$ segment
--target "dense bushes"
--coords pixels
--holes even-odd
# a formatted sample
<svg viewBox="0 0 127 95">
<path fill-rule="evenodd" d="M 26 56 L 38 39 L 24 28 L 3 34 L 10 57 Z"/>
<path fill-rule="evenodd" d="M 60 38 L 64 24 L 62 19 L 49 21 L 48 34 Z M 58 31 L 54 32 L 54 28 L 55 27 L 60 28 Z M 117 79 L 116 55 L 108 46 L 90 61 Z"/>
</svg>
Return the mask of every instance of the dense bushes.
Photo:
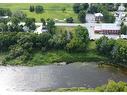
<svg viewBox="0 0 127 95">
<path fill-rule="evenodd" d="M 127 63 L 127 41 L 123 39 L 114 40 L 112 39 L 108 39 L 108 38 L 104 36 L 105 37 L 103 37 L 96 41 L 96 46 L 97 44 L 96 48 L 97 46 L 97 51 L 101 53 L 102 54 L 106 55 L 110 58 L 113 63 L 123 63 L 121 64 L 126 63 Z"/>
<path fill-rule="evenodd" d="M 12 13 L 11 13 L 10 9 L 2 8 L 0 8 L 0 16 L 11 16 Z"/>
</svg>

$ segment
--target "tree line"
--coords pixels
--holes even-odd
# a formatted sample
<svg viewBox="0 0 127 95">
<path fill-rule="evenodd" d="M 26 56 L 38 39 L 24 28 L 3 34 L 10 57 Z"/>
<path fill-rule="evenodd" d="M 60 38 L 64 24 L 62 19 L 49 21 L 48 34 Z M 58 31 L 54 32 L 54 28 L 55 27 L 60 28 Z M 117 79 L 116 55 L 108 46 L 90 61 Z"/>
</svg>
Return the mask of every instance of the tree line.
<svg viewBox="0 0 127 95">
<path fill-rule="evenodd" d="M 35 5 L 30 5 L 29 10 L 31 12 L 39 13 L 43 13 L 44 11 L 44 10 L 43 6 L 39 5 L 33 6 Z"/>
<path fill-rule="evenodd" d="M 71 32 L 60 30 L 61 31 L 53 30 L 56 32 L 47 31 L 49 32 L 43 32 L 42 34 L 38 34 L 31 32 L 14 32 L 12 33 L 8 32 L 4 32 L 0 34 L 0 48 L 1 52 L 8 51 L 9 49 L 9 53 L 3 61 L 3 63 L 5 63 L 10 60 L 16 59 L 23 60 L 21 61 L 25 62 L 32 58 L 32 54 L 34 50 L 39 50 L 43 52 L 54 49 L 60 49 L 65 50 L 69 52 L 78 52 L 85 51 L 87 49 L 87 45 L 89 41 L 89 39 L 88 30 L 86 28 L 79 26 L 78 26 L 73 33 Z"/>
</svg>

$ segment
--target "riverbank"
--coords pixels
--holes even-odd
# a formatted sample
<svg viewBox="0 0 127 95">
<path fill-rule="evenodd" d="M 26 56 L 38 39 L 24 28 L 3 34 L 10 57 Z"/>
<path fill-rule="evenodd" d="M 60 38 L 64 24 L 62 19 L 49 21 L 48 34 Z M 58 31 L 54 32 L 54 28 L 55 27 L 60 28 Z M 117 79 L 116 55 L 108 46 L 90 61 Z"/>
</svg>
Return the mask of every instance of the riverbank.
<svg viewBox="0 0 127 95">
<path fill-rule="evenodd" d="M 80 52 L 68 52 L 65 50 L 50 50 L 43 52 L 45 51 L 36 50 L 31 53 L 31 59 L 24 62 L 19 58 L 17 58 L 6 61 L 6 63 L 2 65 L 22 65 L 29 66 L 42 65 L 46 65 L 55 63 L 64 62 L 68 63 L 79 62 L 107 62 L 108 60 L 108 58 L 104 56 L 99 54 L 96 50 L 96 48 L 95 50 L 96 46 L 95 41 L 91 41 L 88 46 L 88 49 L 86 51 Z M 0 60 L 3 61 L 5 57 L 10 53 L 8 52 L 6 52 L 2 53 L 1 51 L 0 56 Z"/>
<path fill-rule="evenodd" d="M 49 50 L 51 51 L 43 52 L 39 51 L 35 51 L 32 55 L 32 59 L 27 61 L 26 63 L 23 63 L 22 60 L 16 59 L 11 60 L 6 62 L 6 65 L 23 65 L 27 66 L 42 65 L 46 65 L 55 63 L 64 62 L 68 63 L 79 62 L 98 62 L 107 61 L 107 58 L 98 54 L 95 50 L 91 50 L 86 52 L 76 52 L 70 53 L 63 50 Z M 0 54 L 1 61 L 8 53 L 3 53 L 5 54 Z"/>
<path fill-rule="evenodd" d="M 37 92 L 46 92 L 44 91 L 49 92 L 127 92 L 127 83 L 125 82 L 119 81 L 121 82 L 116 82 L 112 80 L 109 80 L 108 83 L 101 86 L 99 86 L 95 88 L 91 88 L 79 87 L 65 88 L 51 89 L 46 89 L 48 90 L 45 89 L 41 90 L 37 90 Z"/>
</svg>

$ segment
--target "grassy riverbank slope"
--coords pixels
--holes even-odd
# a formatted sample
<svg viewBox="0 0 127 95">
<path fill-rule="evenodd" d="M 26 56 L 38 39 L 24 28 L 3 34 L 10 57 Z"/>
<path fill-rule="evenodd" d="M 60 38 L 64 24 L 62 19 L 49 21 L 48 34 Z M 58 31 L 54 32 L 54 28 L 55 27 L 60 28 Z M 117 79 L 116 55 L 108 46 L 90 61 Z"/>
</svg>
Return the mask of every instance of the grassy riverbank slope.
<svg viewBox="0 0 127 95">
<path fill-rule="evenodd" d="M 89 44 L 88 48 L 90 48 L 86 51 L 82 52 L 74 52 L 70 53 L 64 50 L 51 50 L 44 52 L 39 51 L 35 51 L 33 52 L 31 60 L 30 60 L 27 62 L 23 63 L 21 59 L 20 61 L 17 57 L 17 59 L 13 59 L 9 61 L 6 62 L 7 65 L 25 65 L 29 66 L 38 65 L 44 65 L 51 64 L 57 62 L 65 62 L 69 63 L 76 62 L 95 62 L 106 61 L 107 59 L 106 57 L 102 56 L 96 52 L 95 48 L 96 46 L 94 41 L 91 41 Z M 8 55 L 8 52 L 4 53 L 1 53 L 0 56 L 0 60 L 1 60 L 6 56 Z"/>
</svg>

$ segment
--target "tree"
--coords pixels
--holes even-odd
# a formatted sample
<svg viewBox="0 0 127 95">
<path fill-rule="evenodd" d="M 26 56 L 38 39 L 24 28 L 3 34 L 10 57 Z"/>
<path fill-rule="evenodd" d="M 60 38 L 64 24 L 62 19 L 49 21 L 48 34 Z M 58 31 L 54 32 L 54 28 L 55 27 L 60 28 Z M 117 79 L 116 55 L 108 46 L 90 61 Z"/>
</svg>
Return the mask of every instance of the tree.
<svg viewBox="0 0 127 95">
<path fill-rule="evenodd" d="M 107 11 L 103 11 L 102 14 L 103 14 L 103 18 L 104 22 L 109 23 L 114 23 L 115 19 L 114 15 L 110 13 Z"/>
<path fill-rule="evenodd" d="M 94 4 L 96 5 L 91 5 L 88 11 L 88 12 L 93 14 L 98 12 L 98 5 Z"/>
<path fill-rule="evenodd" d="M 40 48 L 41 49 L 43 47 L 47 48 L 45 49 L 49 48 L 50 44 L 49 46 L 49 41 L 51 38 L 51 34 L 46 32 L 44 32 L 42 33 L 37 36 L 36 37 L 36 43 L 35 41 L 36 45 L 35 43 L 36 48 Z"/>
<path fill-rule="evenodd" d="M 7 30 L 7 25 L 3 23 L 0 23 L 0 32 L 6 32 Z"/>
<path fill-rule="evenodd" d="M 35 22 L 35 18 L 26 18 L 25 22 L 25 26 L 29 27 L 30 30 L 35 30 L 36 28 Z"/>
<path fill-rule="evenodd" d="M 3 51 L 8 50 L 9 46 L 12 45 L 16 44 L 17 36 L 16 38 L 16 33 L 11 33 L 7 32 L 9 33 L 0 33 L 0 51 Z"/>
<path fill-rule="evenodd" d="M 71 52 L 72 51 L 82 51 L 86 50 L 89 39 L 88 30 L 86 28 L 79 26 L 75 29 L 75 33 L 74 31 L 72 38 L 69 43 L 67 43 L 66 47 L 67 51 Z"/>
<path fill-rule="evenodd" d="M 86 11 L 88 9 L 89 5 L 88 3 L 75 3 L 73 6 L 73 10 L 75 13 L 79 13 L 81 11 Z"/>
<path fill-rule="evenodd" d="M 35 12 L 38 13 L 42 13 L 44 10 L 43 6 L 37 5 L 35 8 Z"/>
<path fill-rule="evenodd" d="M 115 44 L 111 53 L 113 61 L 112 59 L 112 62 L 116 63 L 120 63 L 125 64 L 127 63 L 127 41 L 122 39 L 118 39 Z"/>
<path fill-rule="evenodd" d="M 66 8 L 64 7 L 61 9 L 63 13 L 66 11 Z"/>
<path fill-rule="evenodd" d="M 26 18 L 26 14 L 21 11 L 15 11 L 17 12 L 13 12 L 12 17 L 13 18 L 14 17 L 20 20 L 20 21 L 24 21 Z"/>
<path fill-rule="evenodd" d="M 89 5 L 88 3 L 81 3 L 79 8 L 81 12 L 82 9 L 82 11 L 86 11 L 88 9 Z"/>
<path fill-rule="evenodd" d="M 84 11 L 80 11 L 78 15 L 78 18 L 81 23 L 85 23 L 86 21 L 86 12 Z"/>
<path fill-rule="evenodd" d="M 21 27 L 22 28 L 19 24 L 20 23 L 20 19 L 16 17 L 12 17 L 11 20 L 12 24 L 10 25 L 8 25 L 8 30 L 12 32 L 21 32 L 22 31 Z"/>
<path fill-rule="evenodd" d="M 73 10 L 75 13 L 79 13 L 80 9 L 80 3 L 75 3 L 73 6 Z"/>
<path fill-rule="evenodd" d="M 42 24 L 45 26 L 46 24 L 46 22 L 44 18 L 42 18 L 40 19 Z"/>
<path fill-rule="evenodd" d="M 73 21 L 74 21 L 72 17 L 70 17 L 66 19 L 66 22 L 69 23 L 73 23 Z"/>
<path fill-rule="evenodd" d="M 12 25 L 13 24 L 17 26 L 20 22 L 20 19 L 14 16 L 14 17 L 11 18 Z"/>
<path fill-rule="evenodd" d="M 47 28 L 49 33 L 53 34 L 55 30 L 55 23 L 53 19 L 48 19 L 47 22 Z"/>
<path fill-rule="evenodd" d="M 113 3 L 108 3 L 104 4 L 104 7 L 105 5 L 108 10 L 109 11 L 116 11 L 115 4 Z"/>
<path fill-rule="evenodd" d="M 5 18 L 7 19 L 2 18 L 4 19 L 0 19 L 0 22 L 6 24 L 10 21 L 10 18 Z"/>
<path fill-rule="evenodd" d="M 97 39 L 96 44 L 97 48 L 96 46 L 98 52 L 100 52 L 100 53 L 108 56 L 108 58 L 112 59 L 110 61 L 113 63 L 119 63 L 126 64 L 127 62 L 127 41 L 123 39 L 114 40 L 112 39 L 108 39 L 108 38 L 104 36 L 105 37 L 101 37 L 98 41 Z"/>
<path fill-rule="evenodd" d="M 10 9 L 4 8 L 0 8 L 0 16 L 11 16 L 12 13 Z"/>
<path fill-rule="evenodd" d="M 55 49 L 64 49 L 68 41 L 66 36 L 67 36 L 66 32 L 61 30 L 62 31 L 59 31 L 55 32 L 55 35 L 54 33 L 52 37 L 49 41 L 50 47 L 54 48 Z"/>
<path fill-rule="evenodd" d="M 32 5 L 30 5 L 29 10 L 30 12 L 34 12 L 34 6 Z"/>
<path fill-rule="evenodd" d="M 121 34 L 122 34 L 126 35 L 127 33 L 127 26 L 123 24 L 122 26 L 121 24 L 121 29 L 120 30 Z"/>
<path fill-rule="evenodd" d="M 100 38 L 101 39 L 96 40 L 96 48 L 98 52 L 105 55 L 109 57 L 111 57 L 111 52 L 115 44 L 115 40 L 111 39 L 108 39 L 108 38 L 104 36 Z"/>
</svg>

